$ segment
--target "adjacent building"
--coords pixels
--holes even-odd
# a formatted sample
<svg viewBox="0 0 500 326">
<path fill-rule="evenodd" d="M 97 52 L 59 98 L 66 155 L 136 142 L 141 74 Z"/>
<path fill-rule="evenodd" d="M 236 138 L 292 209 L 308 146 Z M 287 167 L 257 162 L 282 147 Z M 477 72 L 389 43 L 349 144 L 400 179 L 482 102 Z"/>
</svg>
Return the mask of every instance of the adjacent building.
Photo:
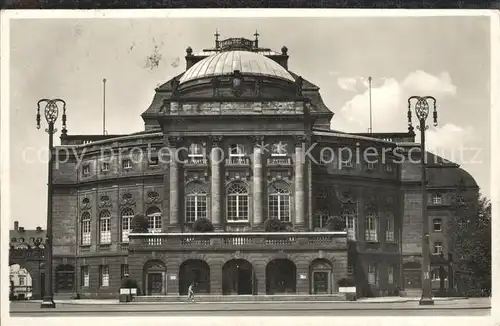
<svg viewBox="0 0 500 326">
<path fill-rule="evenodd" d="M 10 298 L 19 300 L 36 298 L 40 298 L 39 277 L 42 267 L 41 255 L 37 255 L 44 247 L 46 231 L 39 227 L 33 230 L 27 229 L 19 225 L 19 221 L 14 221 L 14 228 L 10 230 L 10 255 L 9 260 Z M 35 282 L 35 289 L 33 289 L 33 279 Z M 36 254 L 30 255 L 29 252 L 33 252 Z"/>
<path fill-rule="evenodd" d="M 82 297 L 117 297 L 122 279 L 127 276 L 138 282 L 141 295 L 185 295 L 190 282 L 198 283 L 198 292 L 216 295 L 337 294 L 339 279 L 353 279 L 360 296 L 397 295 L 401 289 L 420 288 L 421 224 L 420 165 L 410 162 L 411 149 L 417 147 L 414 133 L 352 134 L 329 129 L 335 109 L 325 106 L 317 85 L 295 73 L 288 65 L 288 49 L 284 46 L 279 53 L 260 46 L 258 39 L 233 38 L 217 40 L 214 47 L 196 54 L 189 46 L 186 51 L 186 70 L 158 87 L 150 105 L 143 113 L 144 131 L 127 135 L 72 135 L 63 129 L 58 149 L 61 162 L 54 170 L 53 218 L 54 232 L 54 283 L 56 296 L 78 294 Z M 429 214 L 433 227 L 430 241 L 436 257 L 433 263 L 444 281 L 443 266 L 452 273 L 451 247 L 446 234 L 447 226 L 453 219 L 451 200 L 458 188 L 477 193 L 475 180 L 457 165 L 437 157 L 429 168 Z M 133 217 L 143 213 L 149 222 L 148 233 L 132 233 Z M 193 223 L 201 218 L 211 220 L 214 232 L 194 232 Z M 266 227 L 268 219 L 281 221 L 284 231 L 270 232 Z M 439 286 L 454 287 L 447 275 L 446 283 L 439 281 Z M 79 165 L 75 154 L 84 158 Z M 368 159 L 362 153 L 371 152 Z"/>
</svg>

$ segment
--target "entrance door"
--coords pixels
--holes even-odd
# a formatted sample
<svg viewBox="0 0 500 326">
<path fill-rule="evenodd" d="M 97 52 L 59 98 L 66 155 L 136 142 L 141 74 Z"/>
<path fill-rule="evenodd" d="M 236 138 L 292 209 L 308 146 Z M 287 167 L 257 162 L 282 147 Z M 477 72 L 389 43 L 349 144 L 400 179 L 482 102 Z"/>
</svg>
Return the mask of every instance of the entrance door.
<svg viewBox="0 0 500 326">
<path fill-rule="evenodd" d="M 252 294 L 252 285 L 253 271 L 250 269 L 238 269 L 238 291 L 237 291 L 239 295 L 247 295 Z"/>
<path fill-rule="evenodd" d="M 163 274 L 161 273 L 148 273 L 148 283 L 147 285 L 148 295 L 158 295 L 163 293 Z"/>
<path fill-rule="evenodd" d="M 329 292 L 329 273 L 325 271 L 326 272 L 320 271 L 315 271 L 313 274 L 313 284 L 314 294 L 328 294 Z"/>
</svg>

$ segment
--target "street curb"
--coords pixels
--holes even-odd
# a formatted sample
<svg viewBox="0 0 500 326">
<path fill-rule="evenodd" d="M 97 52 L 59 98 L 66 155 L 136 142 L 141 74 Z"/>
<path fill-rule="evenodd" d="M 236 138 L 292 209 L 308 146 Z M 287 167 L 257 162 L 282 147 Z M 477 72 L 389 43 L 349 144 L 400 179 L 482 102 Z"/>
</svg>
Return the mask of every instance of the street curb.
<svg viewBox="0 0 500 326">
<path fill-rule="evenodd" d="M 58 314 L 68 314 L 91 313 L 101 314 L 106 313 L 132 314 L 137 313 L 155 313 L 159 312 L 166 313 L 178 313 L 185 312 L 187 316 L 192 312 L 220 313 L 221 312 L 262 312 L 262 309 L 220 309 L 216 310 L 212 309 L 201 309 L 175 310 L 155 309 L 153 310 L 119 311 L 115 310 L 35 310 L 15 312 L 10 312 L 10 315 L 37 314 L 43 315 L 48 314 L 49 315 L 53 313 Z M 426 306 L 421 308 L 360 308 L 322 308 L 318 309 L 300 308 L 294 308 L 295 311 L 311 312 L 316 311 L 356 311 L 360 310 L 369 311 L 408 311 L 431 310 L 482 310 L 491 309 L 491 307 L 462 307 L 458 308 L 454 307 L 446 307 Z M 276 312 L 289 312 L 289 310 L 282 309 L 276 308 L 278 309 L 266 309 L 267 312 L 271 311 Z"/>
<path fill-rule="evenodd" d="M 420 298 L 413 298 L 415 299 L 399 300 L 375 301 L 362 300 L 353 301 L 321 301 L 317 300 L 277 301 L 236 301 L 196 301 L 196 304 L 257 304 L 261 303 L 276 304 L 304 304 L 311 303 L 309 304 L 320 303 L 343 304 L 347 303 L 354 304 L 382 304 L 403 303 L 418 302 Z M 119 303 L 121 302 L 103 303 L 74 302 L 62 302 L 55 300 L 56 305 L 68 305 L 83 306 L 87 305 L 90 306 L 94 305 L 117 306 L 123 306 L 160 305 L 175 305 L 188 304 L 184 301 L 160 302 L 162 301 L 142 302 L 127 302 Z M 448 298 L 444 299 L 438 299 L 433 301 L 441 302 L 467 300 L 470 298 Z"/>
</svg>

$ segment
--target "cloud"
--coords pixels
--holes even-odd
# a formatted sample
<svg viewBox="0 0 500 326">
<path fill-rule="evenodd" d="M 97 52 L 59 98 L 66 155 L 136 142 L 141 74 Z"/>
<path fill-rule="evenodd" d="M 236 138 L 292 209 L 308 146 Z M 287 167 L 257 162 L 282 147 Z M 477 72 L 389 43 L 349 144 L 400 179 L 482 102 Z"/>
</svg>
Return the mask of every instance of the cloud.
<svg viewBox="0 0 500 326">
<path fill-rule="evenodd" d="M 473 146 L 474 143 L 477 144 L 477 135 L 473 127 L 469 126 L 463 127 L 449 123 L 442 126 L 435 127 L 426 131 L 426 144 L 427 150 L 451 161 L 461 164 L 473 163 L 476 159 L 475 156 L 478 150 L 477 146 Z M 418 130 L 415 130 L 417 134 L 416 141 L 420 143 L 420 134 Z"/>
<path fill-rule="evenodd" d="M 456 95 L 456 86 L 452 84 L 451 78 L 448 72 L 443 72 L 438 76 L 434 76 L 418 69 L 417 71 L 411 73 L 403 80 L 402 85 L 403 89 L 419 91 L 421 95 L 438 93 L 442 95 Z"/>
<path fill-rule="evenodd" d="M 378 132 L 401 129 L 399 127 L 407 121 L 406 115 L 407 107 L 407 98 L 412 95 L 418 94 L 425 95 L 432 95 L 439 98 L 454 96 L 456 95 L 456 86 L 453 85 L 449 74 L 445 72 L 435 76 L 420 70 L 411 73 L 400 82 L 394 78 L 377 78 L 372 81 L 372 103 L 373 131 Z M 370 118 L 369 109 L 370 111 L 369 91 L 367 87 L 367 81 L 358 77 L 342 78 L 344 89 L 351 87 L 353 83 L 351 79 L 356 79 L 356 85 L 358 81 L 364 81 L 365 89 L 363 93 L 356 95 L 351 99 L 341 108 L 340 113 L 346 120 L 352 123 L 352 131 L 367 130 Z"/>
<path fill-rule="evenodd" d="M 391 78 L 378 78 L 372 81 L 372 112 L 373 132 L 387 132 L 405 129 L 407 121 L 407 98 L 412 95 L 431 95 L 441 100 L 455 96 L 458 89 L 453 84 L 450 76 L 447 72 L 443 72 L 436 76 L 423 71 L 417 70 L 409 74 L 401 81 Z M 445 158 L 459 163 L 466 158 L 460 158 L 458 153 L 471 144 L 475 140 L 473 127 L 463 127 L 449 123 L 435 128 L 430 128 L 427 132 L 427 146 L 429 150 Z M 350 132 L 365 132 L 369 129 L 370 117 L 370 106 L 368 84 L 366 80 L 364 93 L 353 96 L 340 110 L 341 116 L 349 123 L 342 127 L 342 130 Z M 358 77 L 338 78 L 339 86 L 346 90 L 352 90 L 353 80 L 357 83 L 365 80 Z M 419 131 L 415 129 L 417 134 L 416 141 L 420 142 Z M 432 124 L 432 115 L 428 120 L 428 124 Z M 415 116 L 412 124 L 416 124 Z"/>
<path fill-rule="evenodd" d="M 358 78 L 356 77 L 339 77 L 337 80 L 337 82 L 340 88 L 344 90 L 352 91 L 356 91 L 356 86 L 358 82 Z"/>
</svg>

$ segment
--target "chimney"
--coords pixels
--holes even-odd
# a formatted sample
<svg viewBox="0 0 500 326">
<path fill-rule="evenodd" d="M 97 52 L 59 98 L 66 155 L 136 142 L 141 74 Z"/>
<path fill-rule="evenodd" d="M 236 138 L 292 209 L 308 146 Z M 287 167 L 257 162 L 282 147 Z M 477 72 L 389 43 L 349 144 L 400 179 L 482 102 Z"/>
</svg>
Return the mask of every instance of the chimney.
<svg viewBox="0 0 500 326">
<path fill-rule="evenodd" d="M 42 228 L 39 226 L 36 227 L 36 232 L 38 233 L 42 231 Z"/>
<path fill-rule="evenodd" d="M 19 227 L 18 229 L 20 233 L 21 231 L 21 233 L 25 231 L 25 228 L 24 227 Z"/>
<path fill-rule="evenodd" d="M 17 231 L 18 231 L 19 227 L 19 223 L 20 222 L 16 221 L 14 223 L 14 230 Z"/>
</svg>

